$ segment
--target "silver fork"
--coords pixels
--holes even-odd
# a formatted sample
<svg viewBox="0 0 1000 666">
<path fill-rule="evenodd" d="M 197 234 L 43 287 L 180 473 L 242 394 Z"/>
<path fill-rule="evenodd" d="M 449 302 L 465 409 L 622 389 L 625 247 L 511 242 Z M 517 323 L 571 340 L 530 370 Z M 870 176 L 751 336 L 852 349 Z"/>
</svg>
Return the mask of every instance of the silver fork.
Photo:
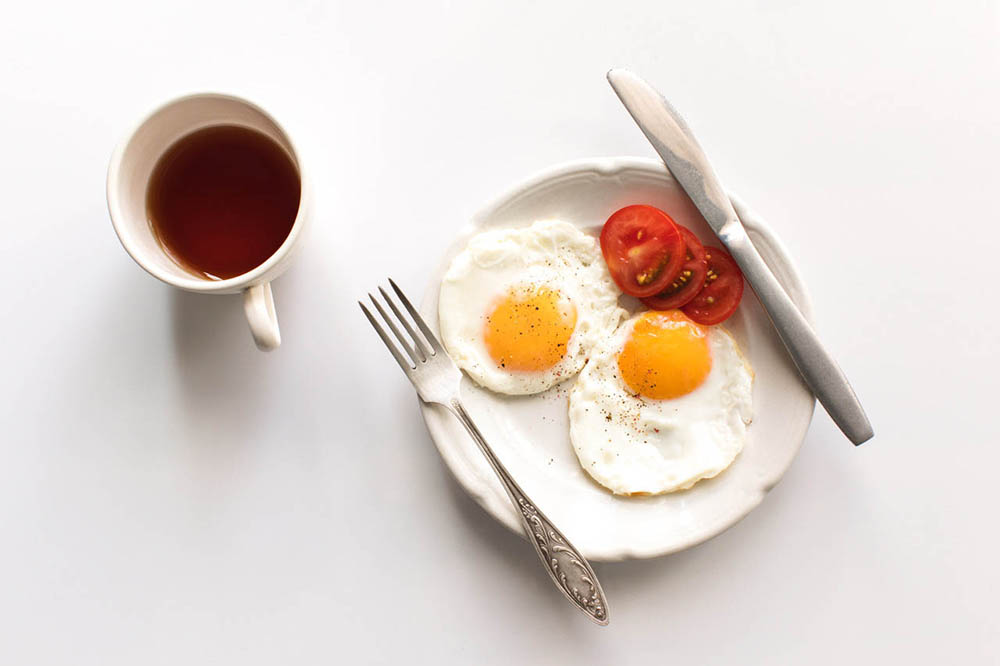
<svg viewBox="0 0 1000 666">
<path fill-rule="evenodd" d="M 365 315 L 415 388 L 422 402 L 441 404 L 458 418 L 476 443 L 503 484 L 540 559 L 553 581 L 566 597 L 598 624 L 608 625 L 607 603 L 598 580 L 590 564 L 525 494 L 503 466 L 463 406 L 460 399 L 460 385 L 462 374 L 423 319 L 397 285 L 390 278 L 389 283 L 403 306 L 424 337 L 419 336 L 384 289 L 377 288 L 391 312 L 391 316 L 375 297 L 369 294 L 372 303 L 406 355 L 402 353 L 364 303 L 359 304 Z M 398 323 L 407 335 L 401 333 Z"/>
</svg>

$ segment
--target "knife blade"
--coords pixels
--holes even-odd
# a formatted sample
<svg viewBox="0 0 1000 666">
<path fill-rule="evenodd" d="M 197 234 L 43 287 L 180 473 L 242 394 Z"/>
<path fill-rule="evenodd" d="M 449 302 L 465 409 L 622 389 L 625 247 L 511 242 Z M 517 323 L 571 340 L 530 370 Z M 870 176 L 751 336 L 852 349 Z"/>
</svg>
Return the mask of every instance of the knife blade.
<svg viewBox="0 0 1000 666">
<path fill-rule="evenodd" d="M 804 317 L 788 296 L 753 245 L 708 160 L 683 118 L 663 96 L 639 76 L 625 69 L 612 69 L 606 74 L 610 84 L 643 133 L 742 270 L 745 278 L 760 300 L 802 377 L 836 424 L 856 446 L 873 437 L 872 426 L 847 378 Z"/>
</svg>

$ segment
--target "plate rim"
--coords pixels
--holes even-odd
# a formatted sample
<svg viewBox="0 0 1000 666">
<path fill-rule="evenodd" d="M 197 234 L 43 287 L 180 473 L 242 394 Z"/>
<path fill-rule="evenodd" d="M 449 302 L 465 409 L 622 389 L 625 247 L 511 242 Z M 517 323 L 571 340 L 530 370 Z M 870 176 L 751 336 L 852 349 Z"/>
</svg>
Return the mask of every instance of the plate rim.
<svg viewBox="0 0 1000 666">
<path fill-rule="evenodd" d="M 527 192 L 555 180 L 586 173 L 610 177 L 630 169 L 674 180 L 666 165 L 654 158 L 631 156 L 617 156 L 573 159 L 541 169 L 507 187 L 480 208 L 456 231 L 453 241 L 447 245 L 440 256 L 445 257 L 451 254 L 455 245 L 467 242 L 467 237 L 501 209 Z M 786 463 L 773 478 L 762 481 L 758 491 L 742 509 L 706 532 L 665 547 L 628 547 L 612 548 L 600 553 L 584 555 L 594 561 L 617 561 L 654 558 L 681 551 L 707 541 L 724 532 L 747 516 L 780 481 L 799 453 L 813 416 L 815 405 L 813 400 L 813 406 L 804 424 L 802 433 Z M 438 413 L 435 406 L 418 400 L 422 418 L 438 453 L 453 477 L 467 494 L 488 514 L 517 535 L 527 539 L 512 507 L 499 505 L 493 495 L 482 490 L 476 474 L 470 471 L 454 450 L 441 442 L 448 437 L 428 415 Z M 781 263 L 782 280 L 790 283 L 785 288 L 808 321 L 813 324 L 813 306 L 798 269 L 783 243 L 770 226 L 735 194 L 727 191 L 744 226 L 763 238 Z M 438 331 L 438 314 L 428 309 L 440 288 L 440 280 L 434 279 L 425 288 L 418 308 L 433 330 Z M 435 273 L 439 272 L 441 260 L 435 264 Z"/>
</svg>

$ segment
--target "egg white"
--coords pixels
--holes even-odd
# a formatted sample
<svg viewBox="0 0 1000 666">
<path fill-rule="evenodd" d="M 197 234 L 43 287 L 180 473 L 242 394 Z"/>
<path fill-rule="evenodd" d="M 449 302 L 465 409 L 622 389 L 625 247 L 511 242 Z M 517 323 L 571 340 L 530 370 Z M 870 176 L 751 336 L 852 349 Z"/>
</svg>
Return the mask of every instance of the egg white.
<svg viewBox="0 0 1000 666">
<path fill-rule="evenodd" d="M 454 361 L 479 385 L 500 393 L 516 395 L 539 393 L 579 372 L 596 343 L 611 334 L 627 314 L 618 304 L 619 291 L 607 270 L 596 238 L 563 221 L 545 220 L 525 228 L 489 230 L 473 237 L 466 248 L 455 257 L 442 281 L 439 302 L 440 330 L 443 344 Z M 491 308 L 511 290 L 524 285 L 557 290 L 576 307 L 576 323 L 563 358 L 551 368 L 539 372 L 513 371 L 499 367 L 490 355 L 484 341 L 485 322 Z"/>
<path fill-rule="evenodd" d="M 712 363 L 709 374 L 700 386 L 686 395 L 671 400 L 655 400 L 633 394 L 624 382 L 618 367 L 618 357 L 639 315 L 623 323 L 614 334 L 597 345 L 570 394 L 569 405 L 570 437 L 581 466 L 600 484 L 617 494 L 661 494 L 689 488 L 702 479 L 714 477 L 730 465 L 743 448 L 752 414 L 752 371 L 729 333 L 718 327 L 708 327 L 707 334 Z"/>
</svg>

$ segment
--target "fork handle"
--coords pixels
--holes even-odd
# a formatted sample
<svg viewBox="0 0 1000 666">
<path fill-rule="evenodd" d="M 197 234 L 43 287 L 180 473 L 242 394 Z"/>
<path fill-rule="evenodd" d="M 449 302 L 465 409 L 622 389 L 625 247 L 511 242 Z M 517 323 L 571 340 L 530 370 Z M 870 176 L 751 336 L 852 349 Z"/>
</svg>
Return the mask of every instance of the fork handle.
<svg viewBox="0 0 1000 666">
<path fill-rule="evenodd" d="M 607 602 L 595 573 L 586 559 L 534 504 L 513 479 L 499 460 L 457 397 L 448 406 L 464 426 L 478 446 L 499 478 L 518 512 L 523 526 L 543 565 L 554 583 L 570 601 L 600 625 L 608 625 Z"/>
</svg>

